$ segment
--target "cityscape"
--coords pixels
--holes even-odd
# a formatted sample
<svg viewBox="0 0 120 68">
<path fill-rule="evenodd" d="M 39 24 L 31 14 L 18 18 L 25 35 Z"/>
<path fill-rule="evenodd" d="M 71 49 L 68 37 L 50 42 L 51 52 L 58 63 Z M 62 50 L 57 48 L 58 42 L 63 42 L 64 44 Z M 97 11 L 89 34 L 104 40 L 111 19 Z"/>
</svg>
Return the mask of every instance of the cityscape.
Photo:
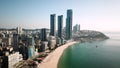
<svg viewBox="0 0 120 68">
<path fill-rule="evenodd" d="M 120 10 L 119 5 L 120 7 L 120 1 L 118 0 L 65 0 L 1 0 L 0 3 L 0 57 L 0 68 L 120 68 L 120 35 L 120 18 Z"/>
<path fill-rule="evenodd" d="M 63 15 L 56 16 L 56 14 L 51 14 L 50 17 L 50 29 L 45 28 L 39 29 L 25 29 L 21 27 L 19 27 L 12 29 L 0 29 L 0 48 L 1 64 L 1 68 L 12 68 L 15 64 L 19 64 L 21 60 L 22 61 L 25 60 L 27 62 L 28 59 L 34 60 L 32 65 L 37 66 L 37 64 L 41 62 L 49 53 L 58 47 L 74 40 L 73 38 L 72 40 L 72 34 L 76 33 L 80 31 L 80 25 L 76 24 L 73 29 L 73 32 L 72 29 L 72 22 L 73 16 L 72 18 L 73 12 L 72 8 L 67 10 L 66 26 L 63 30 Z M 58 30 L 56 27 L 56 24 L 58 25 Z M 58 21 L 56 22 L 56 17 L 57 19 L 58 17 Z M 16 66 L 15 68 L 21 68 Z M 30 60 L 28 64 L 32 63 L 30 62 Z M 23 66 L 22 68 L 26 68 Z M 36 59 L 39 58 L 41 59 Z M 55 30 L 57 29 L 57 31 Z M 21 65 L 23 65 L 22 63 Z M 29 68 L 29 65 L 28 66 Z"/>
</svg>

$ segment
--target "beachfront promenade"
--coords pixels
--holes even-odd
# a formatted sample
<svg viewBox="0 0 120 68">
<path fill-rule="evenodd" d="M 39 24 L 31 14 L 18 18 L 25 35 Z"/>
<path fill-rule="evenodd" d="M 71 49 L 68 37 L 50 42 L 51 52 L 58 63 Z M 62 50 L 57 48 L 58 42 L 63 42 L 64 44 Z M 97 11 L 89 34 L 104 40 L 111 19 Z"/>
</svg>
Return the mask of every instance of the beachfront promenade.
<svg viewBox="0 0 120 68">
<path fill-rule="evenodd" d="M 73 41 L 75 42 L 70 42 L 63 45 L 59 47 L 52 52 L 39 64 L 37 68 L 57 68 L 57 65 L 59 61 L 59 59 L 66 48 L 78 42 Z"/>
</svg>

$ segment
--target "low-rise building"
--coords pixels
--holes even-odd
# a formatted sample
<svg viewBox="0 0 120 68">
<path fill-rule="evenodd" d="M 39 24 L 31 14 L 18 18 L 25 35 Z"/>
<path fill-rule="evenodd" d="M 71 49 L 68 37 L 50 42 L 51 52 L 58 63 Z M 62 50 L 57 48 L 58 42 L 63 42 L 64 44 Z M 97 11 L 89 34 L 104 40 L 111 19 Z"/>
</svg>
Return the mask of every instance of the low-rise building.
<svg viewBox="0 0 120 68">
<path fill-rule="evenodd" d="M 17 63 L 22 60 L 22 58 L 20 54 L 18 53 L 20 52 L 15 52 L 15 53 L 8 55 L 8 53 L 5 54 L 7 55 L 3 57 L 2 68 L 13 68 L 13 65 Z"/>
</svg>

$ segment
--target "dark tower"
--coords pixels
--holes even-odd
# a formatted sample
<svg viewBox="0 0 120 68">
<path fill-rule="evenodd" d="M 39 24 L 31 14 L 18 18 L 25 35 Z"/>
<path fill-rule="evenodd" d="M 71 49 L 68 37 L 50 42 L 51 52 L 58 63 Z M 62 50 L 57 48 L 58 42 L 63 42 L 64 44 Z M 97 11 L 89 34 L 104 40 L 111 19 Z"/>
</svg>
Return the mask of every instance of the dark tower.
<svg viewBox="0 0 120 68">
<path fill-rule="evenodd" d="M 63 15 L 59 15 L 61 16 L 58 16 L 58 37 L 61 38 L 62 38 L 62 33 L 63 21 Z"/>
<path fill-rule="evenodd" d="M 19 36 L 18 34 L 13 34 L 13 47 L 14 51 L 19 51 L 18 41 L 20 40 L 18 40 Z"/>
<path fill-rule="evenodd" d="M 55 14 L 51 14 L 50 17 L 50 34 L 51 36 L 55 36 L 55 31 L 56 27 L 55 29 L 56 21 L 56 15 Z"/>
<path fill-rule="evenodd" d="M 41 30 L 41 41 L 47 41 L 47 36 L 46 29 L 44 28 L 42 29 Z"/>
<path fill-rule="evenodd" d="M 73 14 L 71 9 L 70 9 L 68 10 L 67 11 L 66 25 L 66 40 L 70 40 L 72 37 L 72 18 Z"/>
</svg>

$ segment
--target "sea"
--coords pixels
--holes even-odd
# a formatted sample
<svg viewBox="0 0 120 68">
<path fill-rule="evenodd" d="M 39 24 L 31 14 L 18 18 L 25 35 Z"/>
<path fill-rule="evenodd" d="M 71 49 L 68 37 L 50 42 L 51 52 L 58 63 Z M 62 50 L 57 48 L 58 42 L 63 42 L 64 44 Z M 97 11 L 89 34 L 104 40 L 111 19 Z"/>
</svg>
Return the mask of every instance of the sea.
<svg viewBox="0 0 120 68">
<path fill-rule="evenodd" d="M 120 32 L 104 32 L 104 34 L 110 37 L 110 39 L 102 41 L 95 41 L 91 43 L 87 42 L 83 43 L 78 43 L 71 46 L 66 49 L 59 60 L 58 67 L 59 68 L 120 68 Z"/>
</svg>

